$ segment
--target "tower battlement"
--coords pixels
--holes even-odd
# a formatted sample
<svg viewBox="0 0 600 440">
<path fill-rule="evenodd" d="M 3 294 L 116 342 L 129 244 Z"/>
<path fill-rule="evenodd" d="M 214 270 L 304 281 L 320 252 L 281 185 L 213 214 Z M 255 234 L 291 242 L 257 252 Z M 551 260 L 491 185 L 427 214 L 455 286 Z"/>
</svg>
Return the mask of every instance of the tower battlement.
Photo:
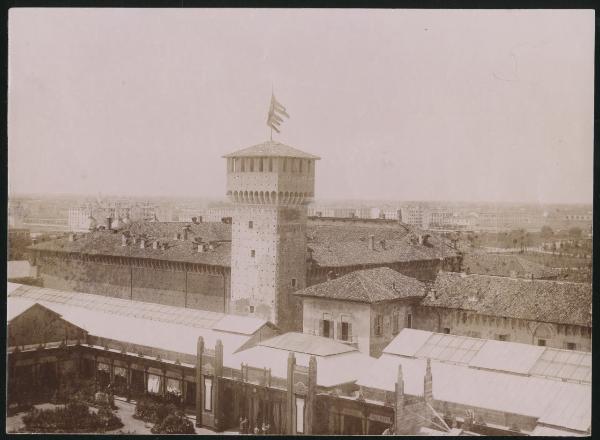
<svg viewBox="0 0 600 440">
<path fill-rule="evenodd" d="M 300 205 L 309 203 L 314 196 L 315 170 L 315 161 L 320 158 L 277 142 L 269 141 L 224 156 L 227 160 L 227 194 L 232 202 L 241 204 Z"/>
</svg>

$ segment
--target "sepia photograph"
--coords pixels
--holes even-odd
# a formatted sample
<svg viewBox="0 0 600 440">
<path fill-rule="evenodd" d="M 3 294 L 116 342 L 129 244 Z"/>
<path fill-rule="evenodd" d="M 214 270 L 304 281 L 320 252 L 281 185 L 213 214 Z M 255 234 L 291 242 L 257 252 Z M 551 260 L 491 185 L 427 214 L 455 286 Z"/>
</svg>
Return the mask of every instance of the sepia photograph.
<svg viewBox="0 0 600 440">
<path fill-rule="evenodd" d="M 429 9 L 37 8 L 14 7 L 8 10 L 8 151 L 6 370 L 6 434 L 208 435 L 475 436 L 592 436 L 592 301 L 595 11 L 582 9 Z"/>
</svg>

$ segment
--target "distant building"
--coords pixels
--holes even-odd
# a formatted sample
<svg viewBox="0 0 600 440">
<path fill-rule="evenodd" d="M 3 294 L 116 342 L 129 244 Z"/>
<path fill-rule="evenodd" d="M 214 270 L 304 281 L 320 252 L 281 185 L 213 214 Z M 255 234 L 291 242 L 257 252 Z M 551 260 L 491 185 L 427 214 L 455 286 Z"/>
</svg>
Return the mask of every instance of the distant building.
<svg viewBox="0 0 600 440">
<path fill-rule="evenodd" d="M 425 284 L 386 267 L 356 271 L 329 281 L 311 286 L 295 293 L 303 301 L 303 332 L 317 335 L 356 345 L 360 351 L 376 357 L 380 355 L 383 349 L 402 328 L 410 328 L 412 324 L 413 308 L 425 295 Z"/>
<path fill-rule="evenodd" d="M 409 206 L 405 206 L 401 208 L 402 221 L 407 224 L 410 225 L 425 229 L 429 228 L 429 219 L 427 213 L 424 208 L 418 205 L 413 205 Z"/>
</svg>

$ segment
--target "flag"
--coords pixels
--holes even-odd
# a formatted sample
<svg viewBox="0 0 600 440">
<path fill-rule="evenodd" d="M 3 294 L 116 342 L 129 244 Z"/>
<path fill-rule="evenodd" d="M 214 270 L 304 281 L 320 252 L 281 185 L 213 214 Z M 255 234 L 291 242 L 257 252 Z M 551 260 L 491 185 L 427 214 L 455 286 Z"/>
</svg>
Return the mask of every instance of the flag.
<svg viewBox="0 0 600 440">
<path fill-rule="evenodd" d="M 278 102 L 273 93 L 272 96 L 269 110 L 267 124 L 270 128 L 280 134 L 279 126 L 283 121 L 282 115 L 289 119 L 289 115 L 286 111 L 285 107 Z"/>
</svg>

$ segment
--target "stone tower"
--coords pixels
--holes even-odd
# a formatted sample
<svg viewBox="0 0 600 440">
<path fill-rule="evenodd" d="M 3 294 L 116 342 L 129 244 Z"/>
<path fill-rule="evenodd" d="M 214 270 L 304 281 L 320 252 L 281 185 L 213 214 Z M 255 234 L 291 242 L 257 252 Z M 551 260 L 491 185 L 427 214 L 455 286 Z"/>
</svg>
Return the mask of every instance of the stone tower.
<svg viewBox="0 0 600 440">
<path fill-rule="evenodd" d="M 306 244 L 307 204 L 314 195 L 315 162 L 319 158 L 278 142 L 269 141 L 224 156 L 227 160 L 227 195 L 236 206 L 232 220 L 231 276 L 231 292 L 230 311 L 237 314 L 252 315 L 269 320 L 284 330 L 302 330 L 300 302 L 291 293 L 306 286 Z"/>
</svg>

